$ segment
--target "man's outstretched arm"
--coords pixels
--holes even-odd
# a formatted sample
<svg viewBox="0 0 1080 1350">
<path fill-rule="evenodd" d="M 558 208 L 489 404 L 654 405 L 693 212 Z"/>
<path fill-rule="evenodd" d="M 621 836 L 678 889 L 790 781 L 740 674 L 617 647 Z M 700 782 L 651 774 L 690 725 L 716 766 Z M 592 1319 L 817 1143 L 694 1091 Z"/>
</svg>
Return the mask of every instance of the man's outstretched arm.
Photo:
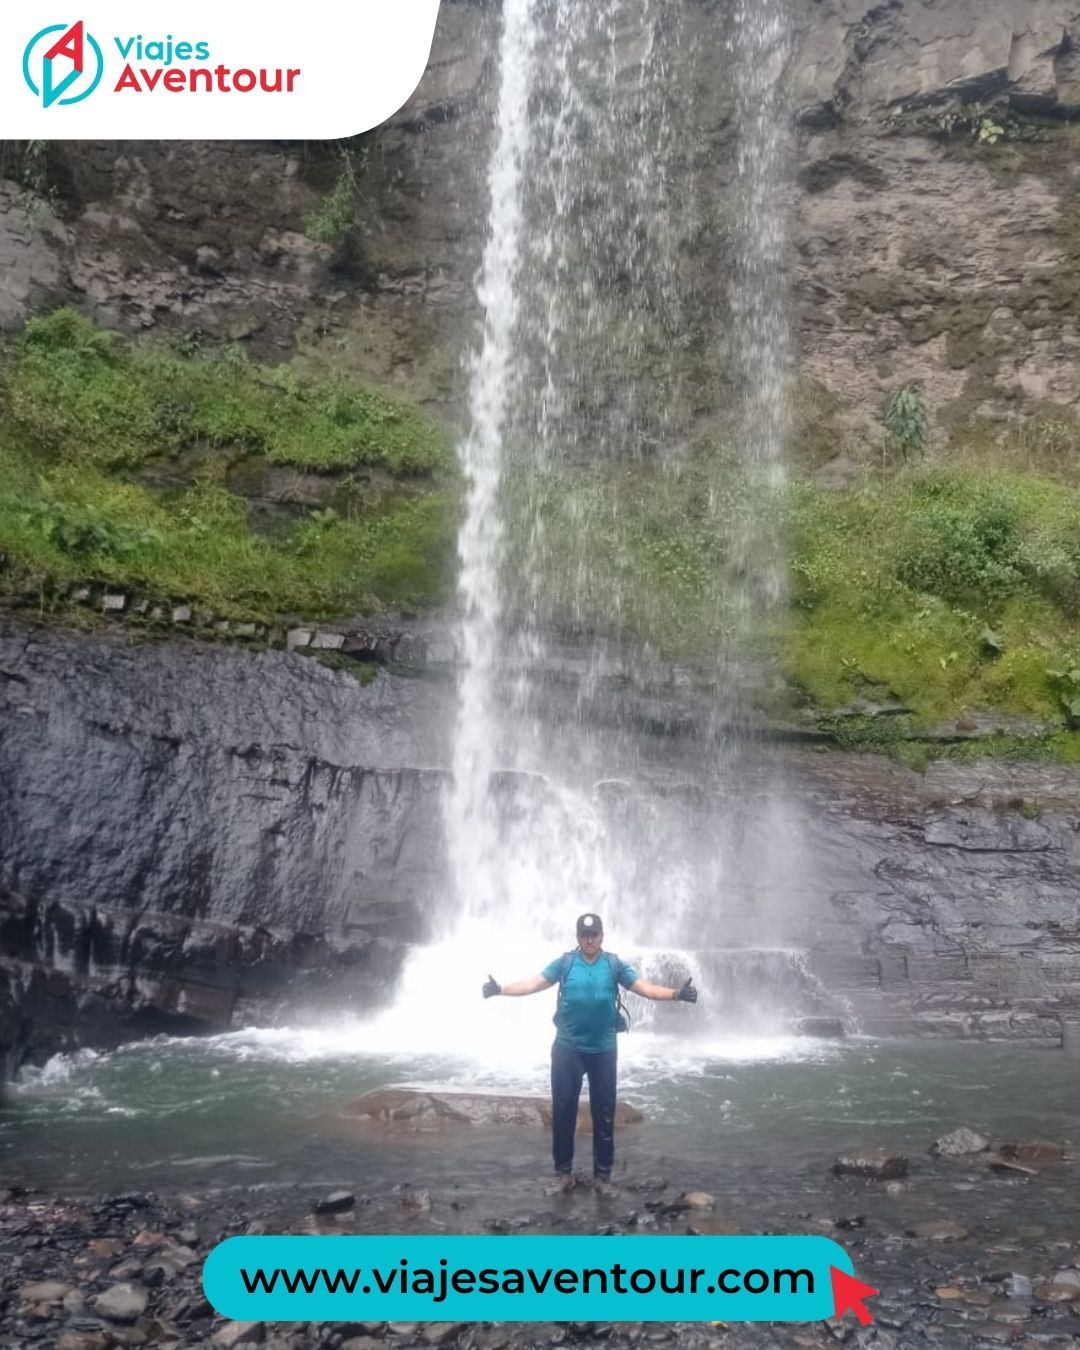
<svg viewBox="0 0 1080 1350">
<path fill-rule="evenodd" d="M 504 985 L 500 985 L 489 975 L 488 981 L 483 987 L 484 998 L 500 995 L 513 997 L 530 995 L 551 988 L 555 982 L 547 979 L 542 975 L 538 975 Z"/>
<path fill-rule="evenodd" d="M 688 979 L 680 988 L 676 989 L 655 984 L 640 977 L 630 986 L 630 990 L 652 1001 L 674 1001 L 697 1002 L 697 992 L 693 985 L 692 980 Z"/>
</svg>

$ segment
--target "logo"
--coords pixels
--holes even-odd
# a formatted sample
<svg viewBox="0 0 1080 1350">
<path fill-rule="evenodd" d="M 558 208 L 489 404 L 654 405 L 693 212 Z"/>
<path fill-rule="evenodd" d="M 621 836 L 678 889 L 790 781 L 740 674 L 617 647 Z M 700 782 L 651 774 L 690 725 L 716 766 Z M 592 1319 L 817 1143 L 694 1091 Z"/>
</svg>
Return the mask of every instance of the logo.
<svg viewBox="0 0 1080 1350">
<path fill-rule="evenodd" d="M 102 76 L 104 64 L 101 48 L 93 36 L 86 32 L 81 20 L 69 27 L 59 24 L 43 28 L 27 44 L 23 57 L 23 75 L 26 83 L 35 96 L 41 99 L 44 107 L 77 103 L 88 97 L 96 88 Z"/>
</svg>

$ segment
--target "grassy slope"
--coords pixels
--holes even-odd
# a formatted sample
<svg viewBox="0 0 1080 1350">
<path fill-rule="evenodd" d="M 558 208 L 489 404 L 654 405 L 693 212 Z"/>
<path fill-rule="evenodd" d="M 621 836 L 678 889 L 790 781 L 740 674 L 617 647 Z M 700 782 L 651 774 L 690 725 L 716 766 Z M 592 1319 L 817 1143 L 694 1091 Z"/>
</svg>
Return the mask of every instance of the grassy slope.
<svg viewBox="0 0 1080 1350">
<path fill-rule="evenodd" d="M 786 541 L 791 569 L 791 603 L 779 622 L 751 629 L 751 640 L 783 668 L 796 697 L 824 713 L 898 699 L 912 709 L 913 721 L 891 721 L 892 734 L 906 734 L 983 709 L 1059 722 L 1080 721 L 1080 488 L 1050 473 L 1023 472 L 1015 462 L 1002 464 L 988 444 L 980 455 L 955 456 L 942 463 L 867 472 L 854 487 L 839 492 L 797 478 L 773 504 L 776 532 Z M 748 510 L 748 498 L 705 466 L 684 466 L 678 474 L 608 466 L 605 471 L 566 470 L 542 480 L 539 546 L 548 578 L 546 590 L 561 619 L 584 629 L 617 629 L 676 658 L 708 666 L 734 625 L 746 623 L 730 609 L 731 542 Z"/>
<path fill-rule="evenodd" d="M 100 579 L 206 605 L 223 615 L 328 617 L 387 607 L 415 608 L 442 599 L 451 580 L 458 494 L 452 450 L 446 438 L 415 412 L 382 396 L 253 366 L 235 357 L 139 351 L 67 310 L 33 321 L 0 362 L 0 511 L 0 594 L 21 595 L 58 583 Z M 852 489 L 828 492 L 798 479 L 774 505 L 790 553 L 793 600 L 781 625 L 755 634 L 801 698 L 822 712 L 895 697 L 912 709 L 912 723 L 880 718 L 870 742 L 986 708 L 1080 725 L 1080 430 L 1062 421 L 1051 427 L 1021 426 L 1006 451 L 987 443 L 949 451 L 940 463 L 866 472 Z M 524 576 L 527 541 L 538 551 L 554 617 L 581 627 L 619 632 L 670 657 L 709 666 L 737 619 L 730 608 L 731 539 L 749 501 L 715 464 L 684 465 L 677 473 L 608 462 L 588 469 L 518 470 L 507 485 L 511 517 L 525 500 L 539 507 L 508 531 L 511 576 Z M 247 501 L 225 488 L 226 470 L 237 461 L 273 463 L 339 475 L 341 509 L 305 512 L 271 536 L 251 530 Z M 193 451 L 205 452 L 188 486 L 165 492 L 138 481 L 138 470 Z M 852 722 L 842 734 L 857 740 L 865 730 Z M 1057 752 L 1072 755 L 1077 747 L 1058 739 Z"/>
<path fill-rule="evenodd" d="M 154 594 L 208 604 L 221 614 L 268 618 L 290 613 L 317 617 L 431 603 L 445 593 L 455 525 L 454 459 L 447 437 L 416 412 L 378 394 L 298 378 L 286 367 L 264 370 L 228 353 L 216 357 L 136 350 L 67 309 L 32 321 L 0 363 L 0 545 L 9 565 L 0 575 L 0 594 L 17 595 L 56 583 L 93 579 L 141 586 Z M 343 509 L 311 511 L 273 538 L 251 530 L 247 502 L 223 485 L 230 465 L 258 461 L 339 475 Z M 194 451 L 200 463 L 188 487 L 163 493 L 138 480 L 138 469 Z"/>
</svg>

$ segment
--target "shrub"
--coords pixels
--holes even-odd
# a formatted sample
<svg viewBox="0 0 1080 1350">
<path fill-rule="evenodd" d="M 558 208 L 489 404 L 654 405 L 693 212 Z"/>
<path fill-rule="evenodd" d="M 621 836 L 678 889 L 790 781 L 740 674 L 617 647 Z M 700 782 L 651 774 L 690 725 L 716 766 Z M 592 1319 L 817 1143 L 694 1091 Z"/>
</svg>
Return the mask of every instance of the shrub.
<svg viewBox="0 0 1080 1350">
<path fill-rule="evenodd" d="M 1015 503 L 991 484 L 976 487 L 933 478 L 915 487 L 895 560 L 896 576 L 910 588 L 960 603 L 973 603 L 983 607 L 994 604 L 1018 589 L 1024 583 L 1018 534 L 1018 514 Z"/>
<path fill-rule="evenodd" d="M 887 408 L 884 419 L 886 428 L 906 458 L 923 453 L 930 444 L 930 425 L 929 406 L 925 395 L 920 386 L 908 383 L 894 394 Z"/>
<path fill-rule="evenodd" d="M 378 464 L 397 476 L 425 476 L 454 467 L 449 439 L 416 410 L 378 393 L 324 380 L 304 379 L 287 367 L 268 370 L 249 361 L 242 347 L 184 357 L 174 353 L 133 351 L 114 334 L 102 331 L 69 308 L 31 321 L 16 348 L 6 380 L 8 413 L 23 440 L 47 453 L 108 468 L 136 467 L 148 459 L 200 443 L 236 450 L 238 455 L 263 454 L 277 462 L 326 470 Z"/>
</svg>

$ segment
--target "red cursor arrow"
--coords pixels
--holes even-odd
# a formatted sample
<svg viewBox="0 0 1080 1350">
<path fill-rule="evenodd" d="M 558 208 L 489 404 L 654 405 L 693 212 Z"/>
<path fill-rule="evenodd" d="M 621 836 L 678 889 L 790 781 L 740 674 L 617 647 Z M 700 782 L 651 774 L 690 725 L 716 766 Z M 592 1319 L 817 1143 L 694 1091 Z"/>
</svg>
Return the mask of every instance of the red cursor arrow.
<svg viewBox="0 0 1080 1350">
<path fill-rule="evenodd" d="M 834 1302 L 834 1316 L 840 1319 L 850 1308 L 862 1326 L 869 1325 L 873 1319 L 863 1301 L 866 1297 L 878 1294 L 878 1290 L 841 1271 L 835 1267 L 830 1267 Z"/>
</svg>

